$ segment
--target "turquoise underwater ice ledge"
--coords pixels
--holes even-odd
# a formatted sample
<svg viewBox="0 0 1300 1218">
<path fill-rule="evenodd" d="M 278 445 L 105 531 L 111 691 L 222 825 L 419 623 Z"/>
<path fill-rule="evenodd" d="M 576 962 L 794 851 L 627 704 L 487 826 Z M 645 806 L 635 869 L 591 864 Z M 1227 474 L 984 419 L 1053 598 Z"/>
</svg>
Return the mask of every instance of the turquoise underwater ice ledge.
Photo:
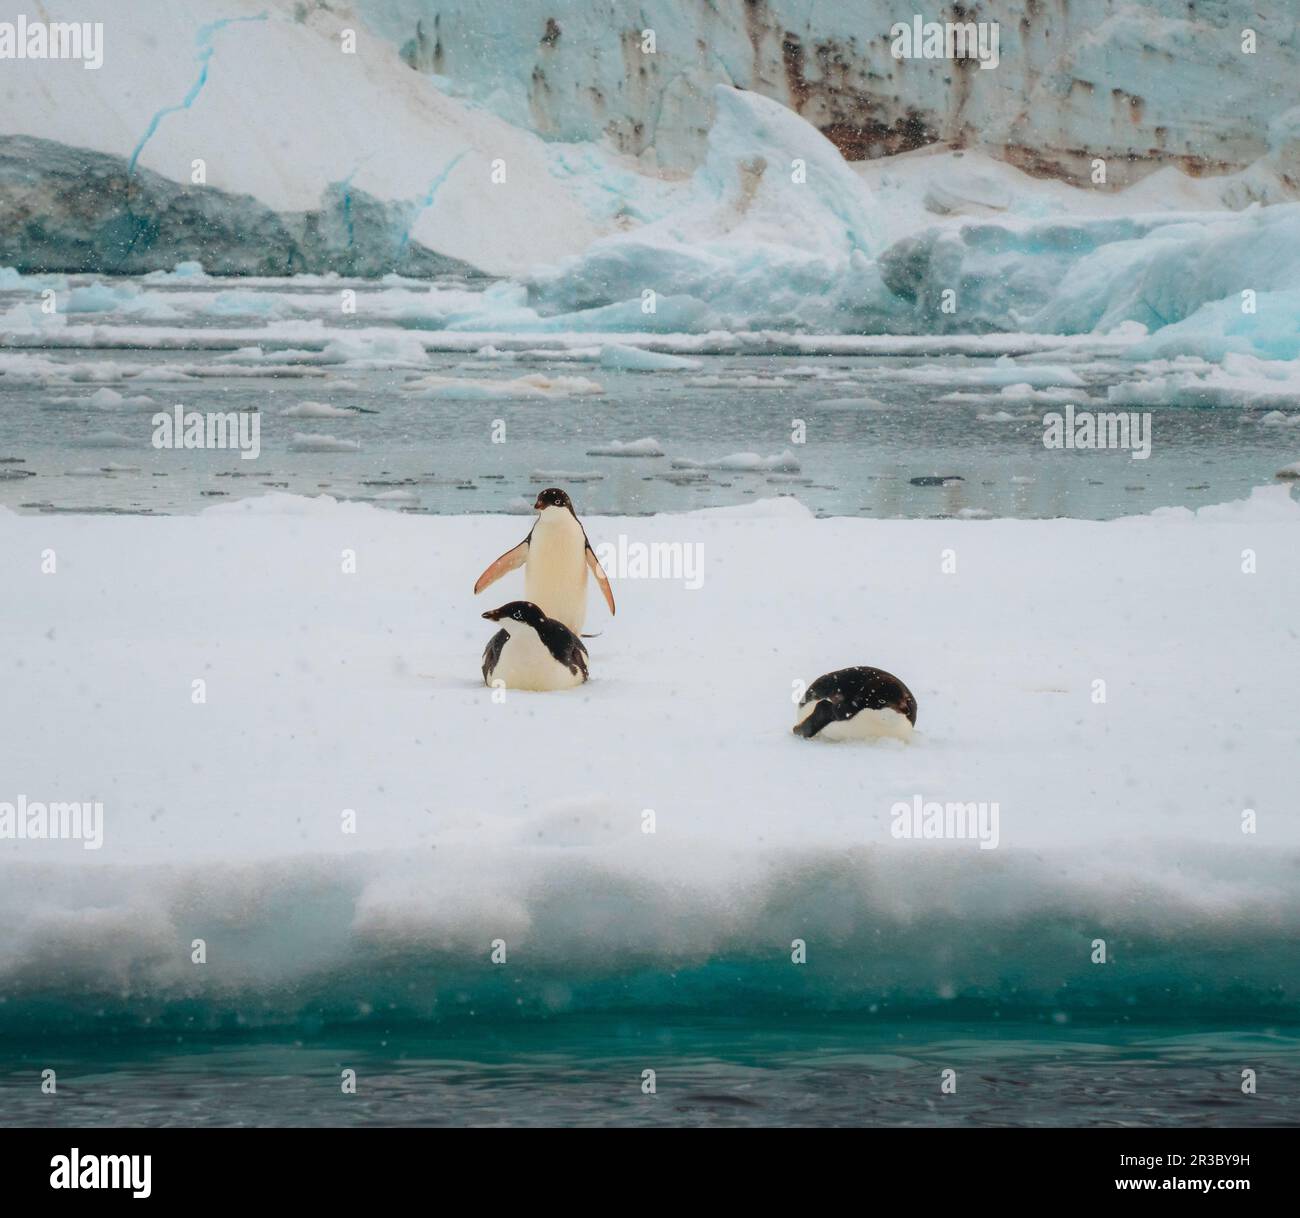
<svg viewBox="0 0 1300 1218">
<path fill-rule="evenodd" d="M 1300 858 L 1290 851 L 1154 846 L 1125 851 L 1132 868 L 1045 851 L 938 848 L 916 855 L 881 847 L 754 855 L 719 883 L 693 883 L 689 867 L 642 875 L 574 850 L 571 857 L 497 857 L 466 887 L 469 858 L 445 858 L 435 865 L 393 856 L 294 859 L 242 866 L 95 868 L 5 866 L 2 903 L 9 932 L 0 948 L 0 1026 L 6 1033 L 388 1024 L 405 1020 L 514 1021 L 580 1013 L 659 1010 L 701 1014 L 831 1012 L 886 1018 L 963 1016 L 1282 1026 L 1300 1022 L 1300 899 L 1293 881 Z M 196 938 L 204 939 L 205 964 L 191 959 Z"/>
</svg>

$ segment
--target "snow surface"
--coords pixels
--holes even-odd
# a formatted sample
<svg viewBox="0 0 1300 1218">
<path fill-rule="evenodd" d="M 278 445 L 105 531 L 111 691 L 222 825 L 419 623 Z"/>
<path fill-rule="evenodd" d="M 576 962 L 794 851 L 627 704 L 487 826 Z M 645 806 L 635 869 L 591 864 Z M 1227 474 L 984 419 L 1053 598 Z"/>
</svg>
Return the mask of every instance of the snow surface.
<svg viewBox="0 0 1300 1218">
<path fill-rule="evenodd" d="M 788 955 L 791 937 L 854 950 L 848 994 L 911 990 L 937 1001 L 969 988 L 1044 993 L 1109 985 L 1086 961 L 1091 937 L 1105 933 L 1139 973 L 1174 952 L 1198 1002 L 1235 985 L 1273 982 L 1300 926 L 1294 799 L 1300 708 L 1294 607 L 1300 597 L 1300 507 L 1277 485 L 1242 503 L 1107 522 L 815 520 L 792 498 L 665 517 L 584 520 L 592 543 L 677 542 L 702 546 L 704 583 L 612 577 L 620 611 L 590 643 L 592 683 L 574 692 L 493 698 L 478 674 L 486 606 L 519 593 L 518 572 L 485 599 L 470 592 L 475 574 L 521 535 L 514 517 L 403 517 L 361 504 L 273 495 L 174 518 L 25 517 L 0 510 L 0 562 L 9 576 L 0 736 L 7 743 L 4 798 L 103 801 L 104 845 L 0 840 L 0 985 L 13 998 L 53 993 L 149 1011 L 151 1001 L 255 993 L 294 1008 L 325 977 L 358 1000 L 348 977 L 414 959 L 435 1004 L 503 938 L 553 1010 L 567 1006 L 575 977 Z M 919 699 L 914 745 L 821 744 L 792 736 L 794 682 L 863 662 L 898 673 Z M 1000 846 L 894 840 L 890 807 L 915 798 L 999 803 Z M 210 967 L 189 965 L 190 941 L 208 940 Z M 1258 835 L 1242 835 L 1243 809 L 1257 810 Z M 357 834 L 341 832 L 343 809 L 356 810 Z M 45 549 L 57 553 L 57 575 L 40 572 Z M 1258 572 L 1242 574 L 1243 549 L 1255 551 Z M 988 949 L 952 953 L 953 936 Z"/>
</svg>

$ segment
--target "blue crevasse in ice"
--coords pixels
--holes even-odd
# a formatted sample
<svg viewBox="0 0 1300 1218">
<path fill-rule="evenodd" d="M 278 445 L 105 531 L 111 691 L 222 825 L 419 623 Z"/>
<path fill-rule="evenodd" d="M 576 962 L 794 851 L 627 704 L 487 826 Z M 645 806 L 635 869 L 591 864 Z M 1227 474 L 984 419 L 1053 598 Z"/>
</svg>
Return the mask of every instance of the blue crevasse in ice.
<svg viewBox="0 0 1300 1218">
<path fill-rule="evenodd" d="M 265 12 L 256 16 L 224 18 L 201 27 L 196 37 L 196 58 L 199 65 L 198 76 L 184 98 L 177 104 L 163 108 L 154 114 L 146 130 L 132 151 L 128 163 L 128 173 L 134 173 L 140 156 L 162 121 L 168 115 L 189 109 L 198 98 L 207 82 L 212 59 L 215 49 L 213 38 L 221 30 L 233 24 L 248 22 L 261 22 L 269 19 Z"/>
</svg>

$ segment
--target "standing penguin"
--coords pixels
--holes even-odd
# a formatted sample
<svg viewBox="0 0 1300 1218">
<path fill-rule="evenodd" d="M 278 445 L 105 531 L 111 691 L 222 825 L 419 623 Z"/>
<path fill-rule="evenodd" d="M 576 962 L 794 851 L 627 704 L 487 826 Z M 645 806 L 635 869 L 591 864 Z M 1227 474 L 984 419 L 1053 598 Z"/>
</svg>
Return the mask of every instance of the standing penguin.
<svg viewBox="0 0 1300 1218">
<path fill-rule="evenodd" d="M 559 488 L 548 488 L 539 494 L 533 508 L 540 514 L 528 535 L 521 543 L 498 558 L 480 576 L 474 587 L 474 594 L 479 593 L 509 572 L 526 563 L 525 596 L 547 615 L 577 634 L 581 633 L 586 617 L 587 572 L 589 568 L 599 585 L 611 614 L 615 614 L 615 603 L 609 582 L 575 513 L 569 496 Z"/>
<path fill-rule="evenodd" d="M 499 679 L 509 689 L 545 691 L 573 688 L 588 680 L 588 653 L 580 639 L 562 623 L 547 617 L 537 605 L 527 601 L 516 601 L 482 614 L 483 618 L 501 623 L 502 628 L 489 642 L 484 653 L 482 670 L 485 684 L 490 686 Z"/>
<path fill-rule="evenodd" d="M 807 738 L 817 737 L 828 740 L 871 739 L 890 737 L 906 741 L 911 739 L 917 713 L 917 703 L 909 689 L 894 675 L 872 667 L 850 667 L 821 676 L 808 687 L 798 709 L 794 733 Z"/>
</svg>

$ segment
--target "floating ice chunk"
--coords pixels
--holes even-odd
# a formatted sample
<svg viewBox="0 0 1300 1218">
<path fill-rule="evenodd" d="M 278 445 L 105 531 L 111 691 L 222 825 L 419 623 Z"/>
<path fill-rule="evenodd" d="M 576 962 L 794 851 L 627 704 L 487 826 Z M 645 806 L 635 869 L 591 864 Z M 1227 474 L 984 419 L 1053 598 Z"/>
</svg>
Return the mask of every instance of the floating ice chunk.
<svg viewBox="0 0 1300 1218">
<path fill-rule="evenodd" d="M 306 452 L 358 452 L 362 446 L 357 441 L 337 438 L 331 435 L 321 435 L 294 433 L 290 445 L 291 451 Z"/>
<path fill-rule="evenodd" d="M 70 314 L 83 313 L 108 313 L 114 311 L 138 294 L 138 289 L 133 285 L 118 287 L 111 287 L 100 282 L 75 288 L 70 292 L 65 305 L 65 311 Z"/>
<path fill-rule="evenodd" d="M 49 409 L 65 409 L 88 408 L 107 411 L 142 410 L 152 408 L 156 400 L 146 395 L 125 396 L 109 387 L 102 387 L 85 400 L 68 398 L 53 399 L 42 408 Z"/>
<path fill-rule="evenodd" d="M 603 480 L 607 475 L 598 471 L 578 472 L 535 470 L 529 474 L 529 482 L 557 485 L 565 483 L 585 483 Z"/>
<path fill-rule="evenodd" d="M 438 375 L 430 375 L 405 383 L 402 388 L 418 397 L 444 400 L 549 399 L 602 394 L 605 388 L 599 383 L 583 377 L 554 376 L 535 373 L 511 380 L 467 379 Z"/>
<path fill-rule="evenodd" d="M 160 383 L 194 381 L 200 379 L 191 373 L 172 365 L 161 365 L 147 368 L 134 375 L 131 379 L 136 382 Z"/>
<path fill-rule="evenodd" d="M 38 303 L 18 303 L 0 314 L 0 335 L 24 335 L 43 334 L 50 330 L 67 326 L 67 316 L 60 312 L 46 314 Z"/>
<path fill-rule="evenodd" d="M 0 382 L 7 385 L 18 384 L 44 385 L 63 381 L 66 377 L 68 367 L 40 355 L 31 355 L 25 352 L 5 352 L 0 349 Z"/>
<path fill-rule="evenodd" d="M 283 316 L 287 310 L 285 304 L 277 293 L 237 290 L 217 293 L 204 303 L 201 312 L 213 316 Z"/>
<path fill-rule="evenodd" d="M 773 472 L 798 473 L 802 467 L 792 452 L 787 449 L 781 453 L 765 457 L 755 452 L 739 452 L 709 461 L 696 461 L 685 458 L 674 458 L 671 463 L 672 468 L 685 470 L 698 469 L 740 472 Z"/>
<path fill-rule="evenodd" d="M 356 417 L 359 412 L 348 408 L 337 407 L 330 404 L 316 401 L 304 401 L 288 407 L 279 412 L 281 417 L 294 418 L 347 418 Z"/>
<path fill-rule="evenodd" d="M 1274 477 L 1285 480 L 1300 479 L 1300 460 L 1278 470 Z"/>
<path fill-rule="evenodd" d="M 641 439 L 626 442 L 612 441 L 607 444 L 586 450 L 586 456 L 619 457 L 662 457 L 666 454 L 655 438 L 646 437 Z"/>
<path fill-rule="evenodd" d="M 1024 385 L 1003 387 L 998 393 L 959 391 L 939 396 L 934 401 L 944 404 L 986 405 L 1001 408 L 1012 404 L 1081 405 L 1095 401 L 1083 392 L 1066 388 L 1053 388 L 1036 390 Z M 1007 389 L 1015 389 L 1015 393 L 1009 393 Z M 1022 415 L 1026 418 L 1034 416 Z"/>
<path fill-rule="evenodd" d="M 711 374 L 703 376 L 689 378 L 686 383 L 692 387 L 734 389 L 776 389 L 789 387 L 795 383 L 780 376 L 763 376 L 751 374 L 731 375 L 733 376 Z"/>
<path fill-rule="evenodd" d="M 1222 365 L 1208 364 L 1201 360 L 1184 358 L 1138 365 L 1138 379 L 1111 386 L 1108 390 L 1108 401 L 1118 405 L 1150 405 L 1171 404 L 1205 406 L 1273 408 L 1272 414 L 1278 413 L 1280 408 L 1300 406 L 1300 360 L 1280 361 L 1262 360 L 1252 356 L 1230 353 L 1223 357 Z M 1260 422 L 1280 422 L 1267 414 Z"/>
<path fill-rule="evenodd" d="M 924 365 L 919 367 L 880 370 L 879 376 L 918 384 L 988 386 L 1014 386 L 1023 391 L 1058 386 L 1082 387 L 1086 384 L 1073 368 L 1063 365 L 1023 363 L 1003 356 L 983 366 Z"/>
<path fill-rule="evenodd" d="M 428 358 L 423 341 L 418 334 L 398 329 L 372 329 L 355 333 L 333 333 L 321 352 L 321 362 L 329 364 L 340 364 L 360 370 L 368 369 L 417 368 L 427 366 Z"/>
<path fill-rule="evenodd" d="M 197 261 L 184 261 L 176 264 L 172 271 L 153 271 L 142 277 L 146 282 L 161 283 L 182 281 L 195 284 L 209 281 L 210 277 L 205 273 L 202 263 Z"/>
<path fill-rule="evenodd" d="M 80 447 L 107 448 L 132 447 L 142 442 L 121 433 L 109 431 L 96 431 L 82 438 L 79 442 Z"/>
<path fill-rule="evenodd" d="M 623 345 L 611 345 L 601 348 L 598 361 L 601 367 L 634 371 L 686 370 L 697 369 L 702 365 L 700 361 L 684 357 Z"/>
<path fill-rule="evenodd" d="M 1026 382 L 1019 382 L 1004 387 L 999 391 L 1002 398 L 1021 401 L 1066 403 L 1079 400 L 1079 394 L 1071 392 L 1068 388 L 1054 388 L 1038 389 Z"/>
</svg>

